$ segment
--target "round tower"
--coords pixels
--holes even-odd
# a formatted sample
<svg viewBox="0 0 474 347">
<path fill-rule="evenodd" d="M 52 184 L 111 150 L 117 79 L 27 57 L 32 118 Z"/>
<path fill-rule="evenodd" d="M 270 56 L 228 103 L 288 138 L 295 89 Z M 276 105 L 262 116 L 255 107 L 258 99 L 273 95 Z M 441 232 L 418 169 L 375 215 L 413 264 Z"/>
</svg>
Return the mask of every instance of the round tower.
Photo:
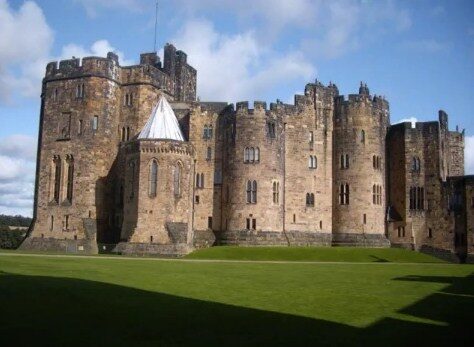
<svg viewBox="0 0 474 347">
<path fill-rule="evenodd" d="M 375 96 L 371 98 L 367 85 L 361 83 L 359 94 L 349 95 L 348 101 L 342 96 L 336 98 L 335 107 L 334 136 L 334 159 L 333 169 L 334 173 L 333 210 L 333 244 L 387 246 L 388 242 L 385 236 L 386 184 L 386 166 L 385 143 L 387 128 L 390 122 L 388 104 L 383 98 Z"/>
<path fill-rule="evenodd" d="M 225 170 L 223 186 L 223 214 L 222 231 L 220 237 L 222 244 L 273 244 L 286 242 L 283 233 L 283 162 L 281 142 L 282 123 L 280 118 L 275 114 L 266 110 L 266 104 L 262 102 L 254 102 L 254 109 L 248 109 L 248 102 L 237 103 L 236 115 L 233 121 L 229 122 L 227 139 L 228 143 L 228 149 L 225 154 Z"/>
</svg>

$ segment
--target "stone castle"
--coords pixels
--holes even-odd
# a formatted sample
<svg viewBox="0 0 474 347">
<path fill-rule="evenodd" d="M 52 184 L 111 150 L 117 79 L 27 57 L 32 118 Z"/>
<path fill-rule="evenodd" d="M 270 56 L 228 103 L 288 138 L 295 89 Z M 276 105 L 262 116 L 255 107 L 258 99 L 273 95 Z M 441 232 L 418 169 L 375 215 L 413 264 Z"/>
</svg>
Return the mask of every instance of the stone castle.
<svg viewBox="0 0 474 347">
<path fill-rule="evenodd" d="M 346 245 L 376 247 L 400 246 L 464 259 L 473 252 L 474 177 L 464 176 L 464 132 L 449 130 L 447 113 L 439 111 L 439 121 L 390 125 L 389 102 L 380 96 L 371 95 L 366 84 L 361 84 L 358 93 L 343 97 L 333 83 L 326 86 L 317 81 L 306 85 L 304 95 L 295 95 L 294 104 L 255 102 L 240 102 L 235 105 L 222 102 L 203 102 L 196 99 L 196 70 L 188 64 L 186 54 L 168 43 L 164 49 L 164 62 L 154 53 L 141 54 L 139 66 L 120 66 L 117 55 L 109 53 L 106 58 L 90 57 L 48 63 L 43 81 L 33 224 L 22 248 L 91 253 L 107 251 L 129 254 L 183 255 L 196 248 L 217 245 Z"/>
</svg>

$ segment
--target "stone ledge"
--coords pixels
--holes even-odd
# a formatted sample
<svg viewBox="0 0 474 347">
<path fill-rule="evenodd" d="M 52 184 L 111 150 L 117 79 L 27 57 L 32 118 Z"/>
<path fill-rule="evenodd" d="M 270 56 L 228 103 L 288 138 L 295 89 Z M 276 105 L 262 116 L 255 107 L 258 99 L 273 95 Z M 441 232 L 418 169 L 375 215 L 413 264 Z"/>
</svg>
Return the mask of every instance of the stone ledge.
<svg viewBox="0 0 474 347">
<path fill-rule="evenodd" d="M 228 231 L 217 233 L 217 244 L 220 245 L 256 246 L 331 246 L 331 234 L 329 233 L 293 231 L 282 232 L 260 231 L 241 230 L 237 231 Z"/>
<path fill-rule="evenodd" d="M 83 239 L 78 240 L 46 238 L 31 237 L 27 237 L 20 246 L 18 250 L 27 250 L 40 251 L 62 253 L 94 254 L 98 254 L 98 250 L 97 245 L 95 242 L 89 240 Z"/>
<path fill-rule="evenodd" d="M 112 253 L 115 253 L 123 255 L 132 255 L 137 256 L 152 255 L 157 256 L 176 257 L 180 257 L 190 253 L 193 249 L 190 245 L 186 244 L 159 244 L 141 243 L 121 242 L 116 245 L 112 251 Z"/>
<path fill-rule="evenodd" d="M 390 242 L 384 234 L 366 234 L 344 233 L 333 233 L 332 236 L 332 245 L 335 246 L 363 247 L 368 247 L 387 248 L 391 246 Z"/>
</svg>

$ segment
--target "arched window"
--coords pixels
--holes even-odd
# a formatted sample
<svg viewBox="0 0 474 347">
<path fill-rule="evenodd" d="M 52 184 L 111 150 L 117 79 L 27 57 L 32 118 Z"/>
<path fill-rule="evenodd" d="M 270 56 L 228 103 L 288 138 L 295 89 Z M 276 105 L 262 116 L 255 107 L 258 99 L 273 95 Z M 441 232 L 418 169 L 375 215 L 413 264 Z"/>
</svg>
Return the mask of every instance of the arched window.
<svg viewBox="0 0 474 347">
<path fill-rule="evenodd" d="M 252 203 L 257 203 L 257 181 L 254 180 L 252 183 Z"/>
<path fill-rule="evenodd" d="M 245 148 L 244 151 L 244 162 L 247 163 L 249 162 L 249 148 Z"/>
<path fill-rule="evenodd" d="M 150 164 L 149 173 L 149 197 L 156 197 L 157 193 L 157 182 L 158 168 L 158 164 L 156 160 L 152 160 Z"/>
<path fill-rule="evenodd" d="M 412 162 L 412 171 L 415 172 L 420 172 L 421 168 L 421 162 L 419 158 L 420 157 L 413 157 Z"/>
<path fill-rule="evenodd" d="M 181 195 L 181 189 L 180 191 L 181 183 L 181 164 L 179 163 L 177 163 L 174 169 L 174 194 L 177 198 L 178 197 Z"/>
<path fill-rule="evenodd" d="M 247 203 L 252 203 L 252 181 L 248 180 L 250 181 L 247 181 L 246 190 L 246 197 Z"/>
<path fill-rule="evenodd" d="M 250 162 L 254 162 L 255 160 L 255 151 L 253 147 L 252 146 L 249 150 L 249 160 Z"/>
<path fill-rule="evenodd" d="M 258 147 L 256 147 L 255 150 L 255 162 L 259 162 L 260 160 L 260 151 Z"/>
<path fill-rule="evenodd" d="M 60 196 L 61 180 L 61 160 L 60 156 L 54 156 L 53 160 L 54 178 L 54 179 L 53 200 L 57 203 L 59 203 Z"/>
<path fill-rule="evenodd" d="M 73 188 L 74 168 L 74 160 L 72 155 L 67 155 L 66 160 L 68 167 L 67 176 L 66 197 L 69 202 L 72 202 L 73 194 Z"/>
<path fill-rule="evenodd" d="M 365 131 L 363 130 L 361 130 L 360 137 L 361 143 L 365 143 Z"/>
<path fill-rule="evenodd" d="M 349 186 L 347 183 L 345 186 L 345 204 L 348 205 L 349 205 L 349 201 L 350 193 Z"/>
</svg>

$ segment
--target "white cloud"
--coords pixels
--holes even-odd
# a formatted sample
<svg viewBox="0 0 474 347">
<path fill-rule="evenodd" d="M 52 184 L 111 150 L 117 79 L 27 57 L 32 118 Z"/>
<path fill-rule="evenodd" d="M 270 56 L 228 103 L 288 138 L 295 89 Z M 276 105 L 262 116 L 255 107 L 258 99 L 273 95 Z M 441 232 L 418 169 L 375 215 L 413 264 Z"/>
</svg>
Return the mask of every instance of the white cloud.
<svg viewBox="0 0 474 347">
<path fill-rule="evenodd" d="M 187 23 L 182 31 L 174 41 L 178 47 L 188 54 L 190 64 L 198 70 L 198 93 L 201 98 L 206 99 L 233 101 L 260 98 L 267 92 L 279 84 L 300 79 L 306 80 L 315 75 L 315 69 L 301 52 L 295 51 L 281 55 L 258 43 L 254 33 L 250 31 L 233 35 L 218 34 L 210 22 L 203 20 L 195 20 Z"/>
<path fill-rule="evenodd" d="M 10 91 L 18 91 L 25 95 L 30 96 L 36 92 L 36 96 L 39 96 L 38 87 L 34 88 L 36 83 L 40 84 L 41 76 L 54 39 L 53 32 L 48 25 L 41 9 L 34 2 L 30 1 L 24 2 L 17 11 L 10 7 L 6 0 L 0 0 L 0 101 L 9 101 L 12 95 Z M 37 68 L 42 66 L 42 71 Z"/>
<path fill-rule="evenodd" d="M 418 119 L 415 117 L 410 117 L 402 119 L 392 124 L 404 123 L 405 122 L 410 122 L 412 126 L 413 129 L 416 125 L 416 122 L 418 122 Z"/>
<path fill-rule="evenodd" d="M 94 42 L 90 48 L 85 48 L 84 46 L 75 44 L 69 44 L 63 47 L 62 50 L 61 55 L 57 60 L 65 59 L 69 59 L 74 56 L 74 57 L 79 58 L 90 56 L 94 56 L 105 57 L 108 52 L 114 52 L 118 55 L 120 64 L 123 66 L 131 65 L 134 64 L 134 61 L 125 59 L 124 53 L 120 51 L 115 48 L 106 40 L 99 40 Z"/>
<path fill-rule="evenodd" d="M 80 57 L 91 55 L 106 56 L 108 51 L 114 51 L 119 55 L 122 65 L 134 63 L 125 59 L 123 53 L 117 50 L 106 40 L 98 40 L 88 49 L 78 45 L 72 44 L 63 47 L 61 56 L 55 58 L 51 52 L 54 39 L 53 31 L 48 24 L 41 8 L 34 1 L 26 1 L 17 10 L 10 7 L 6 0 L 0 0 L 0 103 L 10 103 L 14 95 L 40 98 L 41 82 L 44 75 L 47 62 L 57 60 L 69 58 L 73 55 Z"/>
<path fill-rule="evenodd" d="M 80 4 L 85 8 L 86 12 L 89 17 L 94 17 L 98 16 L 101 12 L 105 11 L 116 10 L 125 10 L 133 12 L 139 12 L 143 11 L 146 7 L 147 2 L 144 0 L 75 0 L 75 2 Z M 148 1 L 148 7 L 150 7 L 150 1 Z"/>
<path fill-rule="evenodd" d="M 285 30 L 293 30 L 302 28 L 302 44 L 307 54 L 334 58 L 358 48 L 367 41 L 372 40 L 389 30 L 396 31 L 402 31 L 407 29 L 412 25 L 410 13 L 393 0 L 368 1 L 352 0 L 241 0 L 202 0 L 198 1 L 180 0 L 175 0 L 183 10 L 193 17 L 198 16 L 203 13 L 217 10 L 225 10 L 232 13 L 243 21 L 246 27 L 250 26 L 255 29 L 255 36 L 261 42 L 267 42 L 279 38 L 281 34 L 285 34 Z"/>
<path fill-rule="evenodd" d="M 464 150 L 465 156 L 465 174 L 468 175 L 474 175 L 474 136 L 465 136 L 465 152 Z"/>
<path fill-rule="evenodd" d="M 35 138 L 24 135 L 11 135 L 0 139 L 0 213 L 9 214 L 21 214 L 31 216 L 33 203 L 34 185 L 36 161 L 36 147 L 37 143 Z"/>
</svg>

